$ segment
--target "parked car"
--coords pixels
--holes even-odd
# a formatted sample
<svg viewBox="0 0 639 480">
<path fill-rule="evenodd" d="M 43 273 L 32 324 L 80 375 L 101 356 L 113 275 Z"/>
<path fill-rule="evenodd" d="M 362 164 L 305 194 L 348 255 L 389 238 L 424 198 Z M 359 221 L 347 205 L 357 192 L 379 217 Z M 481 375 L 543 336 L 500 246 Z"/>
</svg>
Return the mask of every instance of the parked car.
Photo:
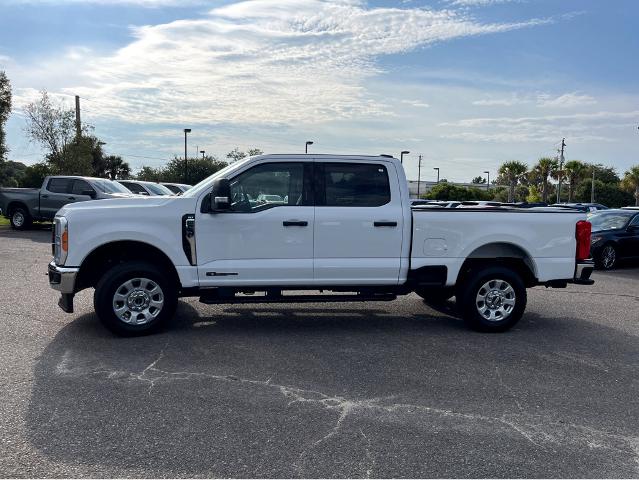
<svg viewBox="0 0 639 480">
<path fill-rule="evenodd" d="M 419 200 L 413 200 L 411 203 L 413 207 L 446 208 L 455 208 L 459 206 L 463 202 L 455 201 L 451 201 L 429 200 L 425 201 Z"/>
<path fill-rule="evenodd" d="M 601 204 L 595 203 L 555 203 L 550 206 L 557 207 L 562 207 L 575 209 L 586 212 L 593 212 L 601 210 L 605 210 L 609 208 Z"/>
<path fill-rule="evenodd" d="M 73 176 L 47 176 L 44 180 L 41 188 L 0 188 L 0 210 L 4 216 L 10 220 L 11 226 L 15 229 L 22 230 L 30 228 L 33 221 L 52 221 L 57 211 L 68 203 L 80 202 L 97 199 L 108 199 L 128 197 L 132 196 L 130 192 L 116 182 L 107 179 Z"/>
<path fill-rule="evenodd" d="M 405 173 L 399 159 L 382 156 L 313 155 L 313 162 L 303 155 L 258 155 L 235 162 L 176 198 L 133 198 L 117 202 L 105 201 L 65 206 L 55 217 L 54 258 L 49 267 L 49 283 L 62 294 L 58 305 L 66 312 L 73 312 L 73 296 L 82 289 L 95 288 L 94 304 L 99 319 L 116 334 L 133 335 L 154 332 L 173 316 L 179 296 L 198 296 L 203 304 L 250 303 L 387 301 L 414 292 L 431 302 L 456 297 L 460 313 L 471 327 L 483 331 L 504 331 L 518 322 L 526 308 L 527 288 L 537 285 L 564 288 L 570 283 L 591 284 L 590 225 L 581 211 L 553 209 L 452 209 L 411 207 Z M 248 190 L 288 196 L 289 203 L 251 204 L 244 193 Z M 299 290 L 318 290 L 318 295 L 299 294 Z"/>
<path fill-rule="evenodd" d="M 170 190 L 175 194 L 179 195 L 185 192 L 193 186 L 191 185 L 175 183 L 161 182 L 160 184 L 166 187 Z"/>
<path fill-rule="evenodd" d="M 615 268 L 621 259 L 639 258 L 639 208 L 624 208 L 622 209 L 609 209 L 591 213 L 588 217 L 592 225 L 591 248 L 591 255 L 598 267 L 606 270 Z"/>
<path fill-rule="evenodd" d="M 279 195 L 275 194 L 267 194 L 261 193 L 257 196 L 256 201 L 259 204 L 281 204 L 285 203 L 283 197 Z"/>
<path fill-rule="evenodd" d="M 130 180 L 118 180 L 118 182 L 130 192 L 138 195 L 151 196 L 170 196 L 175 195 L 174 192 L 162 184 L 148 181 Z"/>
</svg>

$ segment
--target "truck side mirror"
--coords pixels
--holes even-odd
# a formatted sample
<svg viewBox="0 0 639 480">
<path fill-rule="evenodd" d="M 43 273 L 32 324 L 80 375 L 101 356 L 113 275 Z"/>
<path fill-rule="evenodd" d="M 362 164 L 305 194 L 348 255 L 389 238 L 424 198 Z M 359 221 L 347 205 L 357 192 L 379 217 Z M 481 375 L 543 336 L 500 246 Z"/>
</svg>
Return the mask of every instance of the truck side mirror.
<svg viewBox="0 0 639 480">
<path fill-rule="evenodd" d="M 80 194 L 82 195 L 92 197 L 90 198 L 95 199 L 96 197 L 97 196 L 95 191 L 93 190 L 85 190 Z"/>
<path fill-rule="evenodd" d="M 202 212 L 213 213 L 227 211 L 231 208 L 231 200 L 230 183 L 228 179 L 222 178 L 214 180 L 213 186 L 211 192 L 203 202 L 202 207 Z"/>
</svg>

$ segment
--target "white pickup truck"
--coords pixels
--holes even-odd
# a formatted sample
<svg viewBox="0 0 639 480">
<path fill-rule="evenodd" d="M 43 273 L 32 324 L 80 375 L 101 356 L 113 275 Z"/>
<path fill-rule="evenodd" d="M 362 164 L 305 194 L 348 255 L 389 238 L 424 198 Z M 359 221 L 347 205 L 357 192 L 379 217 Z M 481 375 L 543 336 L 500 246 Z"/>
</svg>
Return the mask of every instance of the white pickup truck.
<svg viewBox="0 0 639 480">
<path fill-rule="evenodd" d="M 505 331 L 520 319 L 527 303 L 526 288 L 538 285 L 564 288 L 569 283 L 591 284 L 590 227 L 585 214 L 571 209 L 494 207 L 448 209 L 411 206 L 405 173 L 399 161 L 389 156 L 261 155 L 233 163 L 179 196 L 91 201 L 64 206 L 56 215 L 53 236 L 54 259 L 49 266 L 50 285 L 62 293 L 59 305 L 65 312 L 72 313 L 74 293 L 86 288 L 95 287 L 94 304 L 99 319 L 111 330 L 123 336 L 155 332 L 174 315 L 178 297 L 199 296 L 202 303 L 327 302 L 386 301 L 413 292 L 434 303 L 456 296 L 459 312 L 470 326 L 481 331 Z"/>
</svg>

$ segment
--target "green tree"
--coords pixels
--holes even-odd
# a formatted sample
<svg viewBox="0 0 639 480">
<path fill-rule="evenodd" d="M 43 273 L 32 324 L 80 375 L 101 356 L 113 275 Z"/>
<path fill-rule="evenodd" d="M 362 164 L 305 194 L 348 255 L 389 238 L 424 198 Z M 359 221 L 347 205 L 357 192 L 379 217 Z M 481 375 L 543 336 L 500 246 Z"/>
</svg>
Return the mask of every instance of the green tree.
<svg viewBox="0 0 639 480">
<path fill-rule="evenodd" d="M 579 182 L 582 181 L 587 174 L 587 168 L 585 164 L 581 162 L 576 160 L 572 160 L 565 163 L 564 167 L 565 175 L 566 180 L 568 184 L 568 202 L 572 201 L 574 191 Z"/>
<path fill-rule="evenodd" d="M 246 157 L 248 155 L 244 152 L 240 151 L 238 147 L 235 147 L 231 152 L 227 153 L 226 158 L 230 159 L 230 163 L 232 163 L 240 160 Z"/>
<path fill-rule="evenodd" d="M 247 150 L 247 155 L 250 156 L 254 156 L 261 155 L 264 153 L 261 149 L 257 148 L 251 148 Z"/>
<path fill-rule="evenodd" d="M 21 179 L 27 166 L 21 162 L 9 161 L 0 162 L 0 186 L 9 187 L 19 187 Z"/>
<path fill-rule="evenodd" d="M 524 177 L 528 169 L 527 165 L 525 163 L 517 161 L 510 161 L 502 164 L 498 170 L 498 176 L 495 182 L 497 184 L 505 184 L 509 186 L 508 201 L 512 202 L 516 200 L 516 188 L 518 184 Z"/>
<path fill-rule="evenodd" d="M 157 182 L 164 181 L 162 173 L 163 173 L 161 168 L 155 168 L 147 166 L 143 166 L 136 176 L 136 178 L 139 180 Z"/>
<path fill-rule="evenodd" d="M 448 182 L 442 183 L 441 182 L 435 186 L 422 198 L 435 200 L 458 201 L 488 200 L 492 198 L 492 194 L 482 189 L 472 187 L 470 188 L 458 186 Z"/>
<path fill-rule="evenodd" d="M 549 192 L 548 187 L 550 174 L 557 171 L 558 167 L 558 163 L 556 159 L 545 157 L 539 159 L 537 163 L 532 170 L 540 181 L 542 202 L 548 202 Z M 559 176 L 561 173 L 557 173 Z"/>
<path fill-rule="evenodd" d="M 42 185 L 45 177 L 53 173 L 47 163 L 42 162 L 27 166 L 25 169 L 23 174 L 20 179 L 20 187 L 31 188 L 40 188 Z"/>
<path fill-rule="evenodd" d="M 487 181 L 486 178 L 479 176 L 475 177 L 471 180 L 471 183 L 476 184 L 486 184 Z"/>
<path fill-rule="evenodd" d="M 634 199 L 632 194 L 622 189 L 619 184 L 609 183 L 605 183 L 599 180 L 595 180 L 595 201 L 612 208 L 617 208 L 633 204 Z M 574 201 L 579 202 L 591 202 L 591 192 L 592 180 L 588 178 L 582 181 L 577 187 L 574 194 Z"/>
<path fill-rule="evenodd" d="M 6 139 L 5 124 L 11 112 L 12 106 L 12 95 L 10 82 L 4 71 L 0 71 L 0 166 L 6 159 L 8 151 L 6 144 Z"/>
<path fill-rule="evenodd" d="M 595 179 L 604 183 L 613 184 L 618 184 L 621 180 L 614 167 L 606 167 L 601 164 L 597 164 L 585 163 L 586 168 L 589 175 L 592 175 L 593 169 L 595 174 Z"/>
<path fill-rule="evenodd" d="M 635 165 L 625 172 L 624 177 L 621 183 L 623 189 L 634 194 L 635 201 L 635 205 L 639 207 L 639 165 Z"/>
<path fill-rule="evenodd" d="M 122 179 L 126 179 L 130 177 L 131 171 L 130 165 L 119 156 L 111 155 L 104 158 L 105 168 L 105 173 L 111 180 Z"/>
</svg>

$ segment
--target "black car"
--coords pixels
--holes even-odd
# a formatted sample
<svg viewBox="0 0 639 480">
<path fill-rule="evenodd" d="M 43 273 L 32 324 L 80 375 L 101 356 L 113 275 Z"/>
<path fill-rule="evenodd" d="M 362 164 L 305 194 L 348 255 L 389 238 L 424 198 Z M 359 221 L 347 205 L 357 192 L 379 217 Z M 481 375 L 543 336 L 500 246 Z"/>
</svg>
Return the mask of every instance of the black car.
<svg viewBox="0 0 639 480">
<path fill-rule="evenodd" d="M 556 203 L 551 205 L 551 206 L 555 207 L 559 207 L 575 209 L 579 210 L 583 212 L 594 212 L 602 210 L 608 210 L 609 208 L 604 205 L 596 203 Z"/>
<path fill-rule="evenodd" d="M 611 269 L 615 267 L 620 259 L 629 258 L 639 258 L 639 208 L 625 208 L 621 209 L 611 209 L 599 211 L 589 214 L 588 219 L 592 224 L 591 247 L 591 255 L 597 267 L 604 269 Z"/>
</svg>

